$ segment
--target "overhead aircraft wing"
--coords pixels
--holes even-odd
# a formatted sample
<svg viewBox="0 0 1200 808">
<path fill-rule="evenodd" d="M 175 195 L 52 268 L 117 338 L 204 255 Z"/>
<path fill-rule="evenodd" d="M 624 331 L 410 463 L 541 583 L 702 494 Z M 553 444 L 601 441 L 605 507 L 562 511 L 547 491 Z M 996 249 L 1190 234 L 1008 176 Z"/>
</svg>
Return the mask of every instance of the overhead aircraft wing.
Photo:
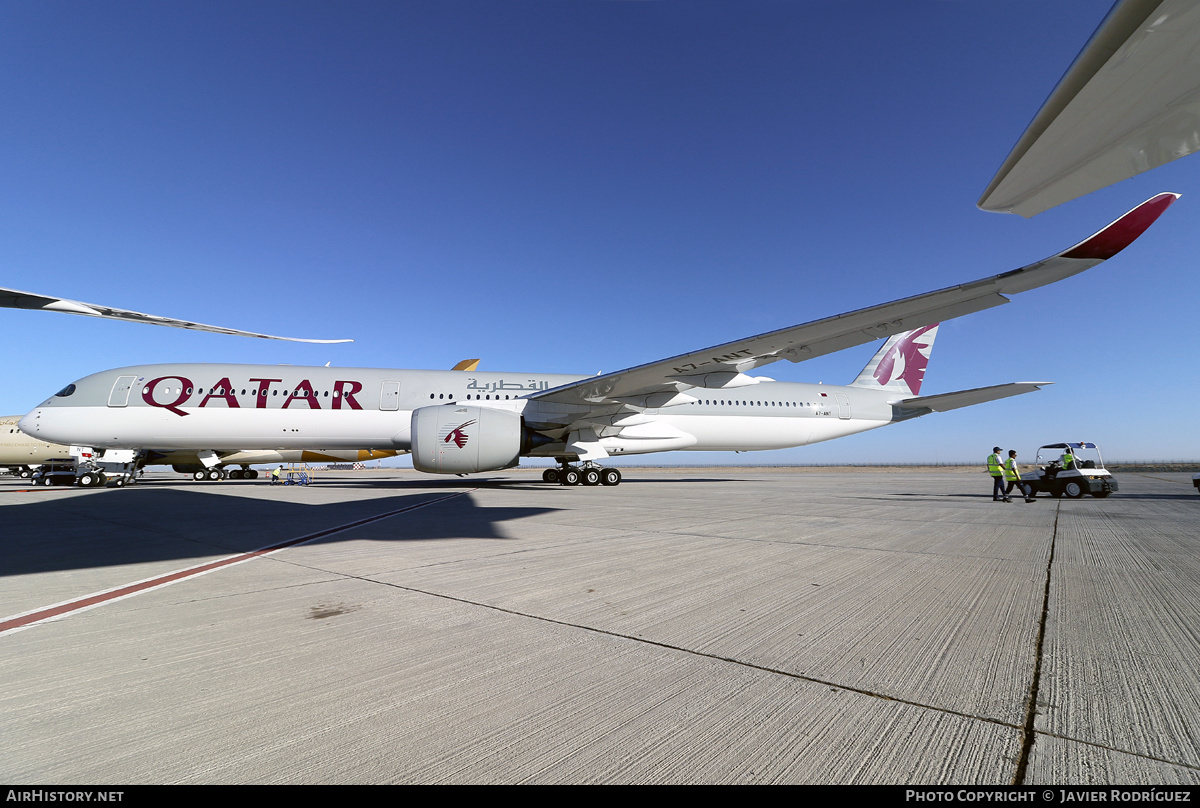
<svg viewBox="0 0 1200 808">
<path fill-rule="evenodd" d="M 328 340 L 297 338 L 270 335 L 197 323 L 111 307 L 5 288 L 0 288 L 0 307 L 52 311 L 105 318 L 131 321 L 149 324 L 239 336 L 298 342 L 326 344 L 352 342 L 348 339 Z"/>
<path fill-rule="evenodd" d="M 1004 296 L 1051 284 L 1095 266 L 1126 248 L 1179 197 L 1165 192 L 1143 203 L 1091 237 L 1065 251 L 1022 268 L 983 279 L 775 331 L 560 386 L 528 397 L 535 401 L 566 405 L 628 404 L 637 407 L 661 407 L 692 401 L 683 391 L 695 387 L 720 388 L 744 386 L 758 382 L 746 372 L 781 359 L 798 362 L 1009 302 Z"/>
<path fill-rule="evenodd" d="M 1200 149 L 1200 5 L 1191 0 L 1122 0 L 1114 6 L 1043 105 L 978 201 L 980 209 L 1030 216 L 1191 153 Z"/>
<path fill-rule="evenodd" d="M 917 409 L 923 409 L 933 412 L 942 412 L 988 402 L 1035 391 L 1052 382 L 1018 382 L 935 395 L 915 397 L 892 402 L 896 406 Z"/>
</svg>

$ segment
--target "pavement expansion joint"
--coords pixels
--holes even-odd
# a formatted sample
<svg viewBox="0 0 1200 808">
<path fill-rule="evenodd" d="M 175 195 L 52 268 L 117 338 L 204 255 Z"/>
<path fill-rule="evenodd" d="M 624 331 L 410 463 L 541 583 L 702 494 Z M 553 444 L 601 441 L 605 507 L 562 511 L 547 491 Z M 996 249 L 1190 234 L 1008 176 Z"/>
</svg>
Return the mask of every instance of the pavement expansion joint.
<svg viewBox="0 0 1200 808">
<path fill-rule="evenodd" d="M 1021 750 L 1013 780 L 1011 785 L 1024 785 L 1029 760 L 1036 737 L 1035 725 L 1037 701 L 1043 657 L 1046 624 L 1048 617 L 1051 579 L 1057 536 L 1059 519 L 1061 515 L 1061 502 L 1057 502 L 1045 576 L 1042 608 L 1035 645 L 1034 663 L 1029 690 L 1026 701 L 1025 718 L 1022 730 Z"/>
</svg>

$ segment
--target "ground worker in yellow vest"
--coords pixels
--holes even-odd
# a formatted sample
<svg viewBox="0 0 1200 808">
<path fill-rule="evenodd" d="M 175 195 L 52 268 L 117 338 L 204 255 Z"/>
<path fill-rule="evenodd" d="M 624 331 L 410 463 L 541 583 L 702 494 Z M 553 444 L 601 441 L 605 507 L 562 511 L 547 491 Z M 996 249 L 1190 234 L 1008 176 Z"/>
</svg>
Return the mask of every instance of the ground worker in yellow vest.
<svg viewBox="0 0 1200 808">
<path fill-rule="evenodd" d="M 1075 467 L 1075 459 L 1071 447 L 1065 448 L 1060 460 L 1061 465 L 1063 470 L 1071 469 Z"/>
<path fill-rule="evenodd" d="M 1031 490 L 1028 485 L 1021 480 L 1019 467 L 1016 462 L 1017 452 L 1011 449 L 1008 453 L 1008 458 L 1004 465 L 1004 475 L 1007 481 L 1007 486 L 1004 493 L 1007 500 L 1014 486 L 1018 487 L 1025 499 L 1027 503 L 1035 502 L 1035 498 L 1031 494 Z"/>
<path fill-rule="evenodd" d="M 272 471 L 271 476 L 271 485 L 274 485 L 278 483 L 282 483 L 282 477 L 284 469 L 282 465 Z"/>
<path fill-rule="evenodd" d="M 993 478 L 993 500 L 998 501 L 1011 502 L 1011 499 L 1004 493 L 1004 476 L 1003 461 L 1001 457 L 1001 447 L 994 447 L 993 452 L 986 460 L 989 475 Z"/>
</svg>

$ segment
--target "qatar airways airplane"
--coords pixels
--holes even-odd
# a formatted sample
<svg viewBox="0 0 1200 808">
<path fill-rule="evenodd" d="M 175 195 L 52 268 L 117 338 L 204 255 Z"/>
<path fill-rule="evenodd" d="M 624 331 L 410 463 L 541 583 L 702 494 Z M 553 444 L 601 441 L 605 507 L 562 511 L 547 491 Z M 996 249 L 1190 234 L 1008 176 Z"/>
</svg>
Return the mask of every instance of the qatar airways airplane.
<svg viewBox="0 0 1200 808">
<path fill-rule="evenodd" d="M 1007 273 L 592 377 L 553 374 L 216 364 L 161 364 L 120 368 L 90 375 L 67 386 L 20 419 L 20 430 L 39 439 L 95 449 L 195 449 L 204 465 L 218 464 L 221 452 L 307 448 L 412 451 L 414 466 L 421 471 L 457 475 L 515 467 L 521 457 L 553 457 L 561 464 L 545 472 L 547 482 L 617 485 L 620 471 L 596 464 L 605 458 L 674 450 L 747 451 L 794 447 L 845 436 L 921 416 L 1034 391 L 1042 382 L 1013 383 L 929 396 L 919 394 L 938 322 L 1010 302 L 1005 296 L 1053 283 L 1095 266 L 1126 248 L 1176 200 L 1176 195 L 1160 193 L 1088 239 L 1052 257 Z M 882 338 L 891 337 L 850 386 L 835 386 L 779 382 L 750 372 L 778 360 L 798 362 Z"/>
</svg>

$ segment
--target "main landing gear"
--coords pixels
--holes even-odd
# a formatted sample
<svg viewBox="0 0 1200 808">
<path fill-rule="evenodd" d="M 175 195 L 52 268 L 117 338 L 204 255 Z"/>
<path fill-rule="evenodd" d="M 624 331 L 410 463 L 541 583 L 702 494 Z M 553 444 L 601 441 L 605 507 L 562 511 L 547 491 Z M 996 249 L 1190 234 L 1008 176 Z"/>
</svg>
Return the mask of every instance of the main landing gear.
<svg viewBox="0 0 1200 808">
<path fill-rule="evenodd" d="M 571 466 L 565 461 L 561 461 L 561 467 L 546 469 L 543 473 L 542 478 L 545 483 L 558 483 L 565 486 L 574 486 L 578 485 L 591 486 L 601 485 L 608 486 L 617 486 L 621 481 L 621 475 L 618 469 L 599 467 L 588 461 L 577 467 Z"/>
</svg>

